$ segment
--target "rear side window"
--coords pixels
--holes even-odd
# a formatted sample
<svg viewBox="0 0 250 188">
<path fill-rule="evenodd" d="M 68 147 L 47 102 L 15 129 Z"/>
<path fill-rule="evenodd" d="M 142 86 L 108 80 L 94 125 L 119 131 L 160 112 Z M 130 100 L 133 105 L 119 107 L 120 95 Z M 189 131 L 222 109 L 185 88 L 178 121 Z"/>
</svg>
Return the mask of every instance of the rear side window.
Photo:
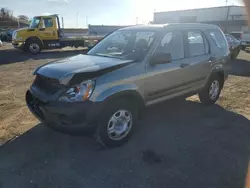
<svg viewBox="0 0 250 188">
<path fill-rule="evenodd" d="M 220 31 L 209 31 L 209 33 L 211 37 L 215 43 L 218 48 L 222 50 L 228 49 L 227 48 L 227 43 L 223 35 Z"/>
<path fill-rule="evenodd" d="M 189 31 L 187 32 L 187 36 L 188 48 L 189 54 L 191 57 L 196 56 L 203 55 L 207 53 L 208 53 L 208 49 L 206 41 L 203 36 L 201 32 L 199 31 Z"/>
</svg>

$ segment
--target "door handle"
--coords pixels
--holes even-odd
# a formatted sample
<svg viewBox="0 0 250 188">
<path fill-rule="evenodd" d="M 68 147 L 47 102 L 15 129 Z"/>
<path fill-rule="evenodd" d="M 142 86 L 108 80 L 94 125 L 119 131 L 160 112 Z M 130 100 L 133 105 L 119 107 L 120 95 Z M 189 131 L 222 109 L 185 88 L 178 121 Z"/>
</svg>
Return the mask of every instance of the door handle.
<svg viewBox="0 0 250 188">
<path fill-rule="evenodd" d="M 184 63 L 179 66 L 182 68 L 189 66 L 189 64 L 185 63 Z"/>
<path fill-rule="evenodd" d="M 40 28 L 39 31 L 44 31 L 46 29 L 44 28 Z"/>
</svg>

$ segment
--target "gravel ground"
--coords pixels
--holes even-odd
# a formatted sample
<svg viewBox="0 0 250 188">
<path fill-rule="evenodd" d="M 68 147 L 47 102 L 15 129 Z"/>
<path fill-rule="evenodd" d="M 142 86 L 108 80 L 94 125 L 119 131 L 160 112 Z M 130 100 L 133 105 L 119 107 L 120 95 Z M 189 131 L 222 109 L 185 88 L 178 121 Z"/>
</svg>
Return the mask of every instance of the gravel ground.
<svg viewBox="0 0 250 188">
<path fill-rule="evenodd" d="M 48 61 L 84 52 L 80 50 L 74 51 L 67 49 L 42 53 L 37 56 L 28 55 L 12 49 L 8 45 L 0 50 L 0 97 L 0 144 L 11 138 L 15 138 L 0 148 L 0 188 L 31 187 L 37 188 L 74 187 L 123 187 L 142 188 L 179 187 L 192 188 L 197 187 L 230 188 L 243 187 L 245 174 L 250 153 L 250 53 L 242 51 L 236 61 L 232 62 L 232 71 L 226 83 L 219 101 L 213 106 L 205 107 L 199 103 L 196 96 L 191 97 L 185 100 L 173 100 L 155 105 L 147 109 L 145 117 L 139 124 L 135 134 L 127 145 L 111 150 L 102 150 L 91 138 L 68 135 L 56 132 L 39 123 L 26 108 L 24 100 L 24 94 L 33 79 L 32 72 L 34 68 Z"/>
</svg>

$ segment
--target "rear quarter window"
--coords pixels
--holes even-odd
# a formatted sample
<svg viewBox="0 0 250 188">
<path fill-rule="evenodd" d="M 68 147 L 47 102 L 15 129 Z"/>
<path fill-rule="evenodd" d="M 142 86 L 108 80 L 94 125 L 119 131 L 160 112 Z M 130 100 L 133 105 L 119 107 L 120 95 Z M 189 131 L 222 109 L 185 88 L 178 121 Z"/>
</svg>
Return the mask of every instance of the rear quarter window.
<svg viewBox="0 0 250 188">
<path fill-rule="evenodd" d="M 223 36 L 222 32 L 215 30 L 210 30 L 212 31 L 208 31 L 213 41 L 219 50 L 220 49 L 222 51 L 226 51 L 228 49 L 228 45 L 226 40 L 225 39 L 224 34 Z"/>
</svg>

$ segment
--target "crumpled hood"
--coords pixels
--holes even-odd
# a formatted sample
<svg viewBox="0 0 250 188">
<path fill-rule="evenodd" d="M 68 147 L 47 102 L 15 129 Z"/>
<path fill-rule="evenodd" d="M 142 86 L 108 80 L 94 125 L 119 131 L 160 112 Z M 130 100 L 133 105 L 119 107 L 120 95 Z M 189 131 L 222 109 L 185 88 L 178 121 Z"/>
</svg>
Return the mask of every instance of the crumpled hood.
<svg viewBox="0 0 250 188">
<path fill-rule="evenodd" d="M 133 61 L 131 60 L 125 60 L 113 58 L 96 56 L 86 55 L 78 55 L 72 57 L 63 59 L 49 63 L 37 68 L 34 74 L 39 74 L 47 77 L 52 78 L 59 80 L 60 83 L 63 84 L 67 85 L 74 75 L 75 76 L 76 74 L 80 75 L 81 74 L 84 78 L 84 73 L 88 74 L 88 78 L 93 72 L 93 77 L 94 77 L 98 76 L 97 71 L 101 74 L 103 74 L 105 69 L 105 73 L 113 70 L 127 65 Z"/>
</svg>

